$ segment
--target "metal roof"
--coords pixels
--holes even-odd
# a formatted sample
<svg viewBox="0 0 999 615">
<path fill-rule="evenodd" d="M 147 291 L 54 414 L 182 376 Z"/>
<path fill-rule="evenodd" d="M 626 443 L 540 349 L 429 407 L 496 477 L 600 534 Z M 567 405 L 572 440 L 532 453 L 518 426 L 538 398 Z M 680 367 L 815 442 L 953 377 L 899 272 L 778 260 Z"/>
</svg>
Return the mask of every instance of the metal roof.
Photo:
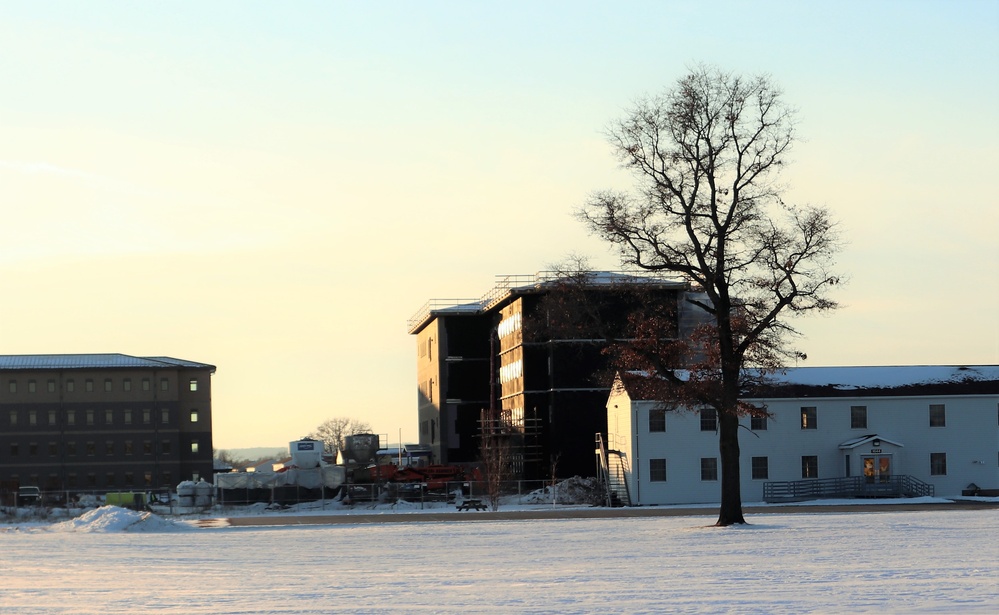
<svg viewBox="0 0 999 615">
<path fill-rule="evenodd" d="M 209 369 L 214 372 L 215 366 L 208 364 L 166 357 L 138 357 L 117 353 L 107 353 L 103 354 L 57 354 L 35 355 L 0 355 L 0 370 L 42 370 L 65 369 L 111 369 L 132 368 L 161 369 L 180 368 Z"/>
</svg>

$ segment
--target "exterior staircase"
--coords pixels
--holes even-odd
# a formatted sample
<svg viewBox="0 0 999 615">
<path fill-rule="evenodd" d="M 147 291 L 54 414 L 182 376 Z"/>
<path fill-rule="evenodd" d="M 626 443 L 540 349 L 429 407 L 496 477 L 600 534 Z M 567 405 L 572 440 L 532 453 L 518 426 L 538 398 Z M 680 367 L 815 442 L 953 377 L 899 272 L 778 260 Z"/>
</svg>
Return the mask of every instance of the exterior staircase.
<svg viewBox="0 0 999 615">
<path fill-rule="evenodd" d="M 616 448 L 609 448 L 604 441 L 602 434 L 597 433 L 595 451 L 599 476 L 606 489 L 606 505 L 610 507 L 631 506 L 630 494 L 626 477 L 630 470 L 627 454 Z"/>
</svg>

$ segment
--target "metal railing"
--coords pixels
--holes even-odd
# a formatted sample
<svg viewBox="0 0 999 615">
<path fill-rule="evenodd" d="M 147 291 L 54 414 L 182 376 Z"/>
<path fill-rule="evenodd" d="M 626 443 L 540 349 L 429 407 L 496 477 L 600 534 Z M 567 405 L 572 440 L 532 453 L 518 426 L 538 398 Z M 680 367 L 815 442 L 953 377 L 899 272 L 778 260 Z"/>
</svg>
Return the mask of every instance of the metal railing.
<svg viewBox="0 0 999 615">
<path fill-rule="evenodd" d="M 795 481 L 771 482 L 764 483 L 763 499 L 767 502 L 783 502 L 835 498 L 890 497 L 918 497 L 934 495 L 934 486 L 908 475 L 896 475 L 888 477 L 877 477 L 873 480 L 864 476 L 827 479 L 810 479 Z"/>
<path fill-rule="evenodd" d="M 495 285 L 478 299 L 432 299 L 419 308 L 416 313 L 406 322 L 410 331 L 430 315 L 431 311 L 447 309 L 456 309 L 466 305 L 469 311 L 480 311 L 487 310 L 504 297 L 511 289 L 528 286 L 534 286 L 556 278 L 555 272 L 539 272 L 532 275 L 528 274 L 497 275 Z"/>
<path fill-rule="evenodd" d="M 606 492 L 605 506 L 631 506 L 630 492 L 627 480 L 627 475 L 630 471 L 627 454 L 622 451 L 621 440 L 610 434 L 605 442 L 602 434 L 598 432 L 595 436 L 595 451 L 600 480 L 603 482 Z"/>
<path fill-rule="evenodd" d="M 407 322 L 410 332 L 435 310 L 452 309 L 467 306 L 468 311 L 485 311 L 491 308 L 504 298 L 513 289 L 530 287 L 537 288 L 544 284 L 565 278 L 566 273 L 557 271 L 540 271 L 533 274 L 508 274 L 496 275 L 493 287 L 477 299 L 432 299 L 419 308 Z M 651 273 L 645 273 L 621 271 L 607 271 L 605 272 L 592 272 L 587 276 L 588 283 L 595 286 L 631 283 L 655 283 L 681 287 L 684 283 L 663 279 Z"/>
</svg>

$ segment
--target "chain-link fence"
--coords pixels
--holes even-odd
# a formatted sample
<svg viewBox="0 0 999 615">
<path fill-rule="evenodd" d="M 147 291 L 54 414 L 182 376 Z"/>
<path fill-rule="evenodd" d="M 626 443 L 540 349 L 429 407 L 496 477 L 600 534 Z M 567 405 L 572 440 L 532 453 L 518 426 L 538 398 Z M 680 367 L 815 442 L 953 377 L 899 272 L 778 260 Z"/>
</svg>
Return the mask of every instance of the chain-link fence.
<svg viewBox="0 0 999 615">
<path fill-rule="evenodd" d="M 104 505 L 112 505 L 167 514 L 187 514 L 214 510 L 221 514 L 234 512 L 241 508 L 257 505 L 274 508 L 284 508 L 313 503 L 312 509 L 363 508 L 381 505 L 406 503 L 415 508 L 429 508 L 457 505 L 468 498 L 492 502 L 486 481 L 454 481 L 429 488 L 426 483 L 410 482 L 396 482 L 345 484 L 335 488 L 320 487 L 312 489 L 291 485 L 260 488 L 212 489 L 187 498 L 170 489 L 141 491 L 101 490 L 79 490 L 40 491 L 35 494 L 20 494 L 16 491 L 0 492 L 0 512 L 9 516 L 30 514 L 43 517 L 55 514 L 72 516 L 86 510 Z M 602 488 L 595 478 L 575 478 L 554 483 L 549 480 L 509 480 L 502 483 L 498 497 L 500 506 L 529 505 L 599 505 L 602 501 Z"/>
<path fill-rule="evenodd" d="M 352 507 L 363 508 L 386 504 L 396 504 L 404 502 L 419 508 L 431 508 L 457 504 L 469 498 L 490 502 L 492 494 L 488 493 L 488 483 L 484 481 L 452 481 L 429 489 L 426 483 L 410 482 L 359 483 L 344 484 L 334 489 L 307 489 L 287 485 L 268 488 L 224 489 L 216 490 L 216 505 L 223 511 L 230 511 L 243 507 L 262 504 L 272 507 L 289 507 L 313 502 L 317 509 Z M 575 478 L 555 483 L 542 480 L 510 480 L 502 483 L 498 497 L 500 506 L 527 505 L 601 505 L 604 495 L 600 483 L 594 478 Z"/>
<path fill-rule="evenodd" d="M 52 515 L 63 516 L 73 516 L 83 511 L 105 505 L 113 505 L 135 509 L 147 509 L 153 506 L 160 506 L 168 508 L 177 508 L 176 493 L 169 489 L 140 491 L 102 490 L 84 490 L 78 489 L 41 491 L 30 488 L 4 490 L 0 495 L 0 514 L 8 516 L 24 516 L 47 517 Z"/>
</svg>

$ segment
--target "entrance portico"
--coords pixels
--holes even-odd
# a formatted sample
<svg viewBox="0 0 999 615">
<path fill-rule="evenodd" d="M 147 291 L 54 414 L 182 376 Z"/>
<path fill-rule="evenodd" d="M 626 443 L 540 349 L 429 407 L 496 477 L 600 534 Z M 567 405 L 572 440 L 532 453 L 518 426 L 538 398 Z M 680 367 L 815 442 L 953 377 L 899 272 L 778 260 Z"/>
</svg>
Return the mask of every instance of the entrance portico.
<svg viewBox="0 0 999 615">
<path fill-rule="evenodd" d="M 876 434 L 869 434 L 841 443 L 838 448 L 844 453 L 844 477 L 863 476 L 865 483 L 870 485 L 891 483 L 891 476 L 902 474 L 901 459 L 901 452 L 902 444 Z"/>
</svg>

